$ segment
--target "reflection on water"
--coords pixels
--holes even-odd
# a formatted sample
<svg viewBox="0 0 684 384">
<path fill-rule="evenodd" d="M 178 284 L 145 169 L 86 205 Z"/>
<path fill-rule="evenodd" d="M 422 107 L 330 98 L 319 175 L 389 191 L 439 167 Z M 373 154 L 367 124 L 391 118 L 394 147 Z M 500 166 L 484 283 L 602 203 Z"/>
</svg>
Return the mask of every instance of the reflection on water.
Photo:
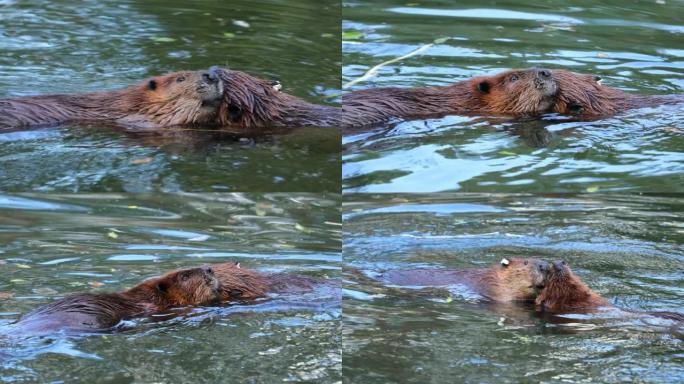
<svg viewBox="0 0 684 384">
<path fill-rule="evenodd" d="M 684 52 L 679 45 L 684 28 L 678 14 L 684 11 L 680 3 L 650 4 L 633 4 L 626 11 L 620 3 L 585 4 L 518 2 L 513 6 L 493 2 L 462 2 L 438 1 L 410 5 L 394 0 L 383 0 L 370 3 L 349 3 L 343 10 L 343 28 L 349 38 L 343 42 L 343 83 L 357 78 L 374 65 L 408 53 L 437 39 L 447 38 L 415 56 L 379 68 L 377 76 L 355 85 L 352 89 L 386 86 L 412 87 L 448 84 L 478 75 L 495 73 L 510 68 L 542 66 L 599 74 L 607 85 L 633 92 L 648 94 L 683 93 Z M 679 191 L 684 178 L 684 134 L 683 105 L 635 110 L 613 118 L 578 123 L 552 114 L 537 122 L 502 118 L 453 116 L 387 125 L 368 132 L 347 132 L 343 138 L 343 189 L 350 192 L 422 192 L 449 191 L 544 192 L 549 190 L 573 192 L 614 191 Z"/>
<path fill-rule="evenodd" d="M 327 103 L 339 87 L 340 40 L 339 3 L 334 1 L 299 0 L 295 1 L 269 0 L 255 5 L 249 1 L 209 2 L 156 1 L 78 1 L 62 0 L 45 4 L 14 2 L 0 6 L 0 17 L 3 21 L 0 43 L 0 98 L 42 94 L 112 90 L 142 81 L 146 77 L 183 69 L 196 69 L 219 65 L 248 72 L 262 78 L 280 80 L 285 91 L 318 103 Z M 255 139 L 237 135 L 216 135 L 213 131 L 143 137 L 98 126 L 70 126 L 55 129 L 0 134 L 0 189 L 7 191 L 95 192 L 118 191 L 140 192 L 153 191 L 307 191 L 338 192 L 340 183 L 339 134 L 336 130 L 303 130 Z"/>
<path fill-rule="evenodd" d="M 265 272 L 288 272 L 304 274 L 327 280 L 339 277 L 341 237 L 339 195 L 301 194 L 121 195 L 117 194 L 47 195 L 0 195 L 0 327 L 7 327 L 23 314 L 40 305 L 73 292 L 120 291 L 150 277 L 172 269 L 213 262 L 240 261 L 243 266 Z M 341 380 L 340 329 L 340 289 L 332 283 L 322 285 L 312 292 L 279 295 L 271 300 L 262 300 L 251 305 L 199 308 L 175 318 L 138 319 L 126 323 L 122 332 L 102 336 L 74 337 L 53 336 L 23 340 L 19 343 L 0 336 L 0 376 L 2 380 L 67 381 L 90 382 L 108 380 L 147 382 L 174 382 L 180 375 L 190 382 L 221 382 L 227 373 L 247 380 L 335 382 Z"/>
<path fill-rule="evenodd" d="M 684 201 L 683 197 L 587 195 L 544 196 L 499 194 L 363 195 L 346 195 L 343 203 L 345 283 L 343 307 L 344 336 L 344 376 L 350 382 L 450 382 L 457 376 L 465 381 L 532 382 L 582 381 L 600 377 L 602 382 L 681 382 L 682 325 L 660 319 L 637 320 L 611 317 L 611 312 L 600 316 L 568 315 L 562 318 L 542 317 L 529 306 L 481 303 L 476 295 L 457 286 L 446 289 L 399 289 L 385 286 L 370 278 L 380 271 L 397 268 L 468 268 L 485 267 L 505 257 L 535 257 L 548 260 L 566 260 L 586 283 L 617 307 L 635 310 L 664 310 L 684 312 L 684 274 L 681 267 L 684 251 Z"/>
</svg>

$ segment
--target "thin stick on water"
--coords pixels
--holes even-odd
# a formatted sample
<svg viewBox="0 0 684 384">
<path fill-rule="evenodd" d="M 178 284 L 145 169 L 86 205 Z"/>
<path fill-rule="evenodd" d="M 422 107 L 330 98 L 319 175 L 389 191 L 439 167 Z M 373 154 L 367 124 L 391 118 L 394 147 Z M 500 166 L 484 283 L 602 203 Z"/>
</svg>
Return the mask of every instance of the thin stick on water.
<svg viewBox="0 0 684 384">
<path fill-rule="evenodd" d="M 450 38 L 439 38 L 430 43 L 424 45 L 402 56 L 391 59 L 381 63 L 374 66 L 368 70 L 361 76 L 342 85 L 342 89 L 347 89 L 352 86 L 356 84 L 366 80 L 376 75 L 378 70 L 383 67 L 392 63 L 406 59 L 416 55 L 423 51 L 427 50 L 436 44 L 442 44 Z"/>
</svg>

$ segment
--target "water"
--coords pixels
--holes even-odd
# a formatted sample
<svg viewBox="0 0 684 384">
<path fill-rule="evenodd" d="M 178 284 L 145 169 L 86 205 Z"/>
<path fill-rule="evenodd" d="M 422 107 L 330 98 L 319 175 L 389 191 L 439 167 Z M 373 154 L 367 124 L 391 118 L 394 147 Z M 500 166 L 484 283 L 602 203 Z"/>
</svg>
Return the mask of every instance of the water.
<svg viewBox="0 0 684 384">
<path fill-rule="evenodd" d="M 356 79 L 372 66 L 408 53 L 438 39 L 448 38 L 413 57 L 384 66 L 370 80 L 356 84 L 351 89 L 386 86 L 412 87 L 448 84 L 478 75 L 495 73 L 511 68 L 541 66 L 601 75 L 605 84 L 631 92 L 649 94 L 684 93 L 684 51 L 681 44 L 684 25 L 681 18 L 684 8 L 680 2 L 646 2 L 630 5 L 628 10 L 620 1 L 596 3 L 557 1 L 544 2 L 440 1 L 406 3 L 393 0 L 347 2 L 343 7 L 343 83 Z M 552 115 L 531 122 L 503 118 L 455 116 L 385 125 L 366 132 L 347 132 L 343 138 L 343 189 L 349 192 L 433 192 L 437 191 L 510 192 L 680 191 L 684 178 L 684 133 L 684 108 L 680 105 L 636 110 L 616 117 L 590 122 L 573 122 Z"/>
<path fill-rule="evenodd" d="M 618 307 L 633 310 L 664 310 L 684 312 L 684 274 L 681 266 L 684 259 L 684 200 L 681 196 L 545 195 L 480 194 L 370 195 L 346 195 L 343 203 L 345 286 L 343 301 L 343 353 L 345 382 L 382 383 L 507 382 L 678 382 L 684 379 L 682 365 L 683 329 L 668 321 L 578 316 L 546 318 L 525 306 L 483 304 L 466 291 L 392 289 L 367 278 L 380 271 L 395 268 L 464 268 L 485 267 L 507 257 L 537 257 L 542 259 L 567 261 L 584 282 Z"/>
<path fill-rule="evenodd" d="M 0 326 L 5 327 L 33 308 L 72 292 L 118 291 L 171 269 L 215 262 L 239 261 L 243 267 L 268 272 L 294 272 L 326 279 L 339 277 L 341 258 L 340 196 L 333 194 L 254 194 L 140 195 L 118 194 L 45 195 L 0 195 Z M 322 289 L 294 297 L 286 295 L 254 305 L 202 308 L 180 317 L 154 322 L 141 320 L 131 322 L 124 332 L 84 337 L 53 336 L 12 342 L 0 337 L 0 381 L 131 382 L 224 382 L 229 379 L 244 382 L 339 382 L 341 378 L 341 331 L 339 289 Z"/>
<path fill-rule="evenodd" d="M 218 65 L 244 71 L 262 78 L 280 80 L 285 91 L 317 103 L 333 103 L 340 86 L 340 4 L 334 1 L 284 1 L 270 0 L 255 5 L 249 1 L 214 2 L 196 1 L 103 1 L 7 2 L 0 5 L 0 98 L 53 93 L 70 93 L 117 89 L 141 81 L 146 77 L 184 69 L 200 69 Z M 340 135 L 338 130 L 297 129 L 274 135 L 247 139 L 239 135 L 218 135 L 212 132 L 170 133 L 143 137 L 98 126 L 68 126 L 56 129 L 0 134 L 0 191 L 86 192 L 211 191 L 287 191 L 338 192 L 340 184 Z"/>
</svg>

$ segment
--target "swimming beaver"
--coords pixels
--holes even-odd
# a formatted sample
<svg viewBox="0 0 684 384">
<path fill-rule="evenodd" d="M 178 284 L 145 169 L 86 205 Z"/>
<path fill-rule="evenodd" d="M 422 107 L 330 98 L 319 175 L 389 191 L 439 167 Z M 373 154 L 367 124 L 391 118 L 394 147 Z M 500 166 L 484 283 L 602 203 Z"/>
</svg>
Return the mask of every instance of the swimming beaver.
<svg viewBox="0 0 684 384">
<path fill-rule="evenodd" d="M 0 99 L 0 130 L 52 126 L 72 122 L 104 122 L 128 127 L 153 129 L 174 126 L 182 126 L 202 124 L 216 125 L 216 113 L 223 94 L 223 84 L 219 81 L 215 68 L 208 71 L 181 71 L 151 78 L 139 84 L 119 90 L 77 94 L 62 94 L 22 97 L 11 99 Z"/>
<path fill-rule="evenodd" d="M 200 268 L 182 269 L 166 273 L 160 277 L 147 280 L 126 291 L 115 293 L 86 293 L 70 295 L 64 298 L 38 308 L 22 317 L 14 326 L 18 333 L 24 334 L 47 333 L 62 330 L 73 332 L 90 332 L 110 330 L 123 320 L 138 317 L 142 317 L 161 312 L 173 307 L 210 304 L 218 299 L 218 282 L 211 268 L 205 266 Z"/>
<path fill-rule="evenodd" d="M 279 127 L 305 127 L 309 126 L 322 127 L 341 127 L 345 121 L 341 108 L 309 103 L 300 98 L 281 91 L 279 83 L 260 79 L 240 71 L 218 68 L 217 73 L 222 82 L 224 94 L 218 113 L 218 121 L 221 126 L 239 129 L 245 129 Z"/>
<path fill-rule="evenodd" d="M 271 293 L 301 293 L 314 290 L 318 286 L 325 284 L 336 285 L 338 282 L 334 280 L 322 280 L 300 274 L 288 273 L 263 273 L 245 268 L 242 268 L 239 263 L 228 262 L 210 265 L 219 283 L 219 294 L 221 301 L 235 301 L 252 300 L 257 298 L 264 297 Z"/>
<path fill-rule="evenodd" d="M 599 76 L 579 74 L 563 70 L 539 68 L 509 70 L 492 76 L 479 76 L 447 86 L 408 88 L 374 88 L 350 92 L 342 97 L 345 127 L 358 127 L 381 123 L 395 118 L 408 120 L 443 116 L 451 114 L 472 114 L 526 116 L 536 116 L 552 112 L 572 115 L 583 118 L 592 118 L 612 115 L 627 109 L 684 102 L 684 95 L 653 96 L 635 95 L 601 85 Z"/>
<path fill-rule="evenodd" d="M 458 284 L 465 285 L 487 299 L 498 302 L 525 301 L 533 301 L 545 286 L 549 269 L 549 264 L 543 260 L 533 259 L 504 258 L 498 263 L 488 268 L 452 269 L 427 269 L 391 270 L 382 274 L 379 279 L 388 284 L 403 286 L 423 287 L 432 286 L 444 286 Z"/>
<path fill-rule="evenodd" d="M 660 311 L 627 311 L 621 310 L 613 306 L 604 298 L 592 290 L 575 275 L 564 261 L 557 261 L 552 264 L 549 274 L 548 282 L 535 300 L 536 305 L 540 311 L 552 313 L 566 313 L 575 311 L 610 310 L 617 310 L 627 317 L 652 316 L 665 318 L 673 320 L 684 321 L 684 314 L 674 312 Z"/>
</svg>

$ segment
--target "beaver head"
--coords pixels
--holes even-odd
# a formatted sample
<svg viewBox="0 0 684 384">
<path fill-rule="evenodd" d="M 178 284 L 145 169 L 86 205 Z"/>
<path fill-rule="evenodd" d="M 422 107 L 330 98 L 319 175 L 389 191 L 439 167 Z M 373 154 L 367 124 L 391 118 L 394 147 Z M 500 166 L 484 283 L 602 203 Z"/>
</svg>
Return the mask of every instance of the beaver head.
<svg viewBox="0 0 684 384">
<path fill-rule="evenodd" d="M 227 262 L 226 263 L 212 264 L 213 269 L 219 282 L 219 293 L 221 300 L 227 301 L 238 300 L 249 300 L 265 296 L 269 288 L 268 276 L 255 271 L 241 267 L 239 263 Z"/>
<path fill-rule="evenodd" d="M 591 116 L 609 115 L 620 111 L 631 96 L 617 89 L 605 86 L 601 84 L 601 77 L 593 74 L 581 74 L 563 70 L 554 70 L 554 77 L 558 85 L 558 92 L 555 104 L 553 110 L 558 113 L 568 115 Z"/>
<path fill-rule="evenodd" d="M 223 84 L 219 79 L 215 68 L 211 68 L 207 71 L 182 71 L 152 78 L 148 80 L 142 85 L 143 91 L 143 96 L 139 103 L 140 112 L 152 120 L 163 126 L 186 125 L 197 123 L 212 123 L 223 94 Z"/>
<path fill-rule="evenodd" d="M 547 283 L 547 279 L 550 266 L 548 262 L 542 260 L 531 258 L 520 259 L 518 258 L 504 258 L 496 265 L 492 266 L 493 274 L 488 278 L 492 286 L 492 299 L 499 301 L 530 301 L 534 300 Z"/>
<path fill-rule="evenodd" d="M 158 295 L 167 307 L 208 304 L 217 300 L 218 296 L 219 283 L 214 274 L 213 270 L 208 266 L 177 270 L 165 274 L 158 278 L 146 281 L 142 284 L 153 287 Z"/>
<path fill-rule="evenodd" d="M 223 126 L 244 127 L 258 127 L 277 120 L 280 114 L 287 106 L 288 96 L 280 91 L 282 87 L 278 81 L 264 80 L 254 77 L 243 72 L 221 68 L 216 69 L 216 71 L 223 85 L 224 91 L 223 99 L 219 108 L 218 115 L 219 124 Z"/>
<path fill-rule="evenodd" d="M 540 310 L 551 312 L 559 312 L 564 310 L 593 307 L 606 304 L 606 301 L 592 291 L 575 275 L 564 261 L 557 261 L 552 264 L 547 284 L 535 300 L 535 303 Z"/>
<path fill-rule="evenodd" d="M 551 70 L 540 68 L 532 68 L 528 69 L 518 69 L 506 71 L 493 76 L 478 77 L 471 79 L 471 92 L 479 98 L 481 102 L 485 104 L 491 112 L 499 114 L 512 114 L 519 115 L 543 113 L 551 110 L 554 104 L 556 94 L 558 89 L 554 74 Z"/>
</svg>

